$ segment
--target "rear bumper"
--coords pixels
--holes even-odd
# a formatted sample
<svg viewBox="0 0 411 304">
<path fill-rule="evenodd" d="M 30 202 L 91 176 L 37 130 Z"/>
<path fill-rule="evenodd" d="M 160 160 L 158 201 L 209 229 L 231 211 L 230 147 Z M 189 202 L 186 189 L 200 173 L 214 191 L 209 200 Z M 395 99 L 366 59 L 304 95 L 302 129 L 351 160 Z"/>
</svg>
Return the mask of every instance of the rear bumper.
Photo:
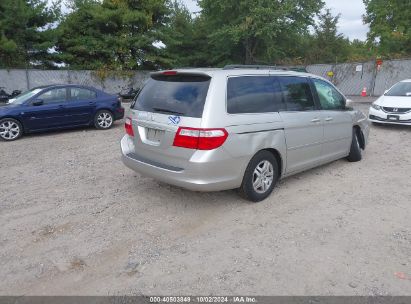
<svg viewBox="0 0 411 304">
<path fill-rule="evenodd" d="M 376 110 L 372 108 L 370 108 L 369 115 L 368 119 L 372 122 L 374 122 L 386 124 L 405 125 L 411 125 L 411 113 L 398 114 L 394 114 L 386 113 L 381 110 Z M 397 115 L 399 116 L 399 120 L 392 120 L 388 119 L 388 115 Z"/>
<path fill-rule="evenodd" d="M 146 159 L 141 157 L 135 153 L 132 141 L 130 137 L 126 134 L 121 141 L 122 159 L 123 163 L 129 168 L 145 176 L 151 177 L 157 180 L 193 191 L 218 191 L 232 189 L 240 187 L 243 175 L 242 164 L 242 160 L 236 159 L 221 159 L 214 161 L 199 162 L 190 160 L 185 168 L 181 168 L 163 164 Z M 204 151 L 197 151 L 201 153 Z"/>
</svg>

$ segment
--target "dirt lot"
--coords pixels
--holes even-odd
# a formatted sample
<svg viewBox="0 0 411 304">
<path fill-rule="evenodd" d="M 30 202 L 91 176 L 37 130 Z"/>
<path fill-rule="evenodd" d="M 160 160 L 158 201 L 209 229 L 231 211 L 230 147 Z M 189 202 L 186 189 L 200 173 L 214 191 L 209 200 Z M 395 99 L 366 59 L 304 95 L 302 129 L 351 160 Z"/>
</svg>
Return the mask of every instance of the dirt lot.
<svg viewBox="0 0 411 304">
<path fill-rule="evenodd" d="M 195 294 L 298 295 L 411 295 L 411 127 L 372 127 L 369 145 L 361 163 L 352 163 L 341 160 L 281 181 L 278 187 L 266 201 L 256 205 L 240 199 L 234 191 L 214 193 L 195 193 L 172 187 L 138 175 L 124 167 L 120 160 L 119 141 L 123 133 L 122 122 L 110 131 L 78 130 L 28 136 L 16 142 L 0 144 L 0 295 L 99 295 L 134 294 L 191 295 Z M 368 103 L 359 103 L 355 106 L 367 111 Z"/>
</svg>

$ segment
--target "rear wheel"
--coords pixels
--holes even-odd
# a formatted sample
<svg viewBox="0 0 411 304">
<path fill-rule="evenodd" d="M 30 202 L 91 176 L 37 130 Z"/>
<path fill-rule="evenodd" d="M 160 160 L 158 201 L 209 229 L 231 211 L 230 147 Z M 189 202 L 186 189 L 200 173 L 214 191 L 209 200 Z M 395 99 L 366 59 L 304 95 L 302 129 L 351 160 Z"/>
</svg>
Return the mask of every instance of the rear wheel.
<svg viewBox="0 0 411 304">
<path fill-rule="evenodd" d="M 94 124 L 97 129 L 108 129 L 112 127 L 114 119 L 113 120 L 113 115 L 110 111 L 106 110 L 101 110 L 96 113 L 94 120 Z"/>
<path fill-rule="evenodd" d="M 4 119 L 0 120 L 0 139 L 7 141 L 12 141 L 17 139 L 21 137 L 23 133 L 23 129 L 22 126 L 19 121 L 9 118 Z"/>
<path fill-rule="evenodd" d="M 258 202 L 263 200 L 269 196 L 273 190 L 279 176 L 278 168 L 278 164 L 276 159 L 273 154 L 267 151 L 261 151 L 253 157 L 248 165 L 244 175 L 242 184 L 240 190 L 240 194 L 245 198 L 249 200 L 254 202 Z"/>
<path fill-rule="evenodd" d="M 352 142 L 351 145 L 350 152 L 347 158 L 349 162 L 356 162 L 361 160 L 362 158 L 362 153 L 359 141 L 359 135 L 355 128 L 354 130 L 353 128 Z"/>
</svg>

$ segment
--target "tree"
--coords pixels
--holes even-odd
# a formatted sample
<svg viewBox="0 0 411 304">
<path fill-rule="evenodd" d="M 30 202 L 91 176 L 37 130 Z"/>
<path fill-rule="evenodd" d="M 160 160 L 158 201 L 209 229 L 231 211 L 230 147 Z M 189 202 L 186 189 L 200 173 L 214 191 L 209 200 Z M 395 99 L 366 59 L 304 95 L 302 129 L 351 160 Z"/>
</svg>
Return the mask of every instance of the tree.
<svg viewBox="0 0 411 304">
<path fill-rule="evenodd" d="M 307 27 L 312 24 L 314 14 L 320 10 L 323 5 L 322 0 L 258 0 L 254 1 L 242 0 L 197 0 L 202 10 L 202 17 L 206 25 L 210 46 L 211 62 L 219 65 L 232 62 L 237 62 L 248 64 L 279 60 L 286 54 L 282 50 L 283 46 L 278 47 L 284 37 L 295 36 L 307 32 Z"/>
<path fill-rule="evenodd" d="M 350 53 L 350 41 L 337 31 L 337 25 L 339 21 L 340 15 L 333 16 L 330 9 L 326 9 L 323 13 L 319 14 L 319 19 L 318 23 L 314 25 L 314 34 L 311 40 L 309 51 L 307 53 L 307 59 L 312 62 L 332 63 L 346 61 Z"/>
<path fill-rule="evenodd" d="M 376 49 L 374 44 L 365 41 L 361 41 L 357 39 L 354 39 L 350 44 L 350 54 L 348 60 L 348 61 L 353 62 L 366 61 L 372 59 L 376 57 L 375 49 Z"/>
<path fill-rule="evenodd" d="M 170 59 L 169 67 L 190 67 L 209 66 L 208 53 L 209 49 L 207 45 L 207 36 L 201 17 L 193 18 L 190 12 L 182 2 L 174 1 L 172 5 L 170 18 L 169 19 L 169 24 L 163 32 L 162 40 L 166 46 L 165 51 L 166 57 Z"/>
<path fill-rule="evenodd" d="M 167 61 L 162 55 L 162 50 L 158 47 L 161 30 L 166 22 L 168 11 L 168 0 L 105 0 L 101 1 L 93 0 L 73 0 L 71 6 L 72 12 L 67 15 L 59 26 L 60 37 L 57 44 L 57 50 L 60 54 L 61 61 L 67 64 L 72 68 L 85 69 L 106 69 L 119 70 L 142 69 L 156 69 L 164 65 Z"/>
<path fill-rule="evenodd" d="M 369 42 L 377 44 L 379 52 L 383 55 L 396 56 L 411 54 L 411 0 L 392 0 L 388 1 L 378 0 L 363 0 L 366 7 L 366 14 L 364 17 L 364 22 L 370 25 L 370 29 L 368 36 Z"/>
<path fill-rule="evenodd" d="M 48 0 L 0 0 L 0 67 L 16 67 L 39 66 L 52 66 L 52 55 L 49 49 L 54 46 L 56 39 L 55 22 L 57 22 L 60 15 L 59 2 L 56 2 L 48 7 Z"/>
</svg>

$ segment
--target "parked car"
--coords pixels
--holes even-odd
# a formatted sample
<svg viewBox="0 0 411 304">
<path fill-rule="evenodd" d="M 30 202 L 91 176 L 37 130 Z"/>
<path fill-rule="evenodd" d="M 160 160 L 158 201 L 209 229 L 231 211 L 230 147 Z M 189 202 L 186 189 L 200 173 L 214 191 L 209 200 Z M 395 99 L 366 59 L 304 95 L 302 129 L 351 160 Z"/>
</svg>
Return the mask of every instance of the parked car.
<svg viewBox="0 0 411 304">
<path fill-rule="evenodd" d="M 12 90 L 14 91 L 10 94 L 7 93 L 4 89 L 4 87 L 0 87 L 0 102 L 7 102 L 11 99 L 16 97 L 17 96 L 21 94 L 21 91 L 19 90 Z"/>
<path fill-rule="evenodd" d="M 93 125 L 98 129 L 107 129 L 111 127 L 114 121 L 124 117 L 124 109 L 121 105 L 118 96 L 111 95 L 91 87 L 76 85 L 51 85 L 32 89 L 11 100 L 7 105 L 0 106 L 0 139 L 8 141 L 15 140 L 27 133 L 56 129 L 72 128 L 73 127 Z"/>
<path fill-rule="evenodd" d="M 123 93 L 121 92 L 120 91 L 119 96 L 123 98 L 123 100 L 133 100 L 138 93 L 140 89 L 139 88 L 135 89 L 134 88 L 130 88 L 127 92 Z"/>
<path fill-rule="evenodd" d="M 244 69 L 232 67 L 228 69 L 211 70 L 207 69 L 166 71 L 153 73 L 131 106 L 131 114 L 125 122 L 126 135 L 121 139 L 122 159 L 126 166 L 142 174 L 170 184 L 197 191 L 214 191 L 238 188 L 243 196 L 252 201 L 261 201 L 270 195 L 278 179 L 345 157 L 352 162 L 362 160 L 362 151 L 366 145 L 369 132 L 369 124 L 366 116 L 361 112 L 346 106 L 346 99 L 341 92 L 325 79 L 311 74 L 280 70 Z"/>
<path fill-rule="evenodd" d="M 369 120 L 374 123 L 389 124 L 411 125 L 411 79 L 410 79 L 399 82 L 392 87 L 384 93 L 384 95 L 377 99 L 371 106 L 369 110 Z"/>
</svg>

